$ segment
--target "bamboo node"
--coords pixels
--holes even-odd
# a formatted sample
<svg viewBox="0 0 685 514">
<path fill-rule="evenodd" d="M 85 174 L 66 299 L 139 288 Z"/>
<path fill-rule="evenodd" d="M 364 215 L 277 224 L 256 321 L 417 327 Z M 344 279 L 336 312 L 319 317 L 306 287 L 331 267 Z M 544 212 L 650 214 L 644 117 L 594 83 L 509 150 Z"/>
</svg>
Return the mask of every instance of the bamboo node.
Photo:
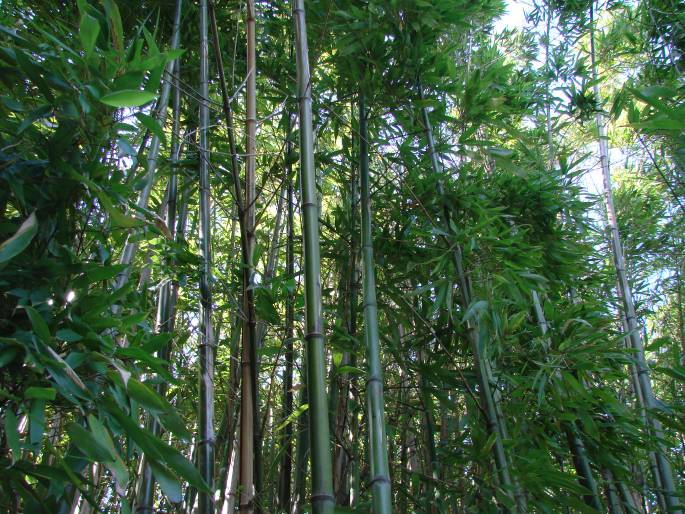
<svg viewBox="0 0 685 514">
<path fill-rule="evenodd" d="M 313 503 L 319 501 L 326 502 L 326 501 L 334 503 L 335 499 L 333 495 L 326 493 L 321 493 L 317 494 L 313 494 L 310 498 L 311 502 Z"/>
<path fill-rule="evenodd" d="M 384 475 L 376 475 L 369 483 L 369 485 L 372 486 L 376 484 L 377 483 L 385 483 L 389 484 L 391 483 L 388 477 Z"/>
</svg>

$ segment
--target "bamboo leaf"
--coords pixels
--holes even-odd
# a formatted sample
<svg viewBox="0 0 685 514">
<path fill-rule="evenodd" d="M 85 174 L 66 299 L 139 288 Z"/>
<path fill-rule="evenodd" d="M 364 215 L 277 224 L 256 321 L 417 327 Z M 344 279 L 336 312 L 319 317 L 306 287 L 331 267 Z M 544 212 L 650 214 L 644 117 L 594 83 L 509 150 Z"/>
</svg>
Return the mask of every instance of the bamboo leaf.
<svg viewBox="0 0 685 514">
<path fill-rule="evenodd" d="M 83 48 L 88 55 L 93 51 L 100 29 L 97 19 L 88 14 L 84 14 L 81 19 L 79 26 L 79 34 Z"/>
<path fill-rule="evenodd" d="M 104 194 L 102 194 L 97 196 L 102 205 L 109 214 L 114 225 L 124 228 L 134 228 L 143 225 L 143 221 L 123 213 L 122 211 L 115 207 L 109 198 Z"/>
<path fill-rule="evenodd" d="M 158 121 L 153 117 L 144 113 L 136 113 L 136 117 L 141 123 L 145 127 L 150 130 L 150 132 L 157 136 L 163 143 L 166 143 L 166 135 L 163 129 L 160 125 Z"/>
<path fill-rule="evenodd" d="M 83 338 L 81 335 L 70 329 L 61 329 L 56 331 L 56 338 L 62 341 L 69 342 L 76 342 L 82 340 Z"/>
<path fill-rule="evenodd" d="M 153 413 L 157 414 L 165 412 L 167 409 L 167 405 L 151 388 L 134 378 L 130 378 L 126 386 L 131 397 Z"/>
<path fill-rule="evenodd" d="M 47 324 L 41 315 L 33 307 L 27 306 L 23 306 L 26 312 L 32 325 L 34 332 L 38 337 L 42 341 L 48 343 L 51 339 L 51 334 Z"/>
<path fill-rule="evenodd" d="M 462 322 L 466 322 L 478 316 L 488 308 L 488 302 L 484 300 L 477 300 L 479 301 L 472 302 L 469 306 L 466 312 L 463 317 Z"/>
<path fill-rule="evenodd" d="M 45 431 L 45 400 L 39 400 L 32 400 L 31 407 L 29 413 L 29 441 L 32 446 L 37 447 L 40 445 Z"/>
<path fill-rule="evenodd" d="M 677 365 L 670 367 L 659 367 L 653 368 L 657 371 L 665 374 L 685 384 L 685 367 Z"/>
<path fill-rule="evenodd" d="M 99 445 L 107 449 L 110 453 L 112 457 L 114 457 L 112 461 L 106 461 L 105 465 L 116 479 L 116 484 L 117 492 L 121 495 L 125 495 L 126 491 L 126 486 L 129 479 L 128 469 L 117 451 L 113 441 L 104 425 L 94 416 L 91 413 L 88 417 L 88 423 L 95 439 Z"/>
<path fill-rule="evenodd" d="M 0 264 L 8 261 L 23 251 L 33 239 L 37 233 L 38 225 L 35 213 L 34 211 L 22 224 L 15 234 L 0 245 Z"/>
<path fill-rule="evenodd" d="M 183 498 L 181 486 L 177 478 L 163 465 L 151 459 L 149 462 L 152 472 L 160 487 L 171 503 L 180 503 Z"/>
<path fill-rule="evenodd" d="M 99 100 L 103 103 L 110 106 L 119 108 L 126 107 L 138 107 L 148 103 L 155 99 L 157 95 L 148 91 L 130 89 L 113 92 L 103 96 Z"/>
<path fill-rule="evenodd" d="M 15 463 L 20 456 L 20 441 L 18 429 L 18 420 L 12 408 L 8 407 L 5 411 L 4 424 L 4 429 L 8 447 L 12 452 L 12 463 Z"/>
<path fill-rule="evenodd" d="M 303 404 L 296 409 L 280 424 L 276 427 L 275 431 L 277 432 L 281 430 L 294 421 L 301 415 L 308 410 L 309 406 L 308 404 Z"/>
<path fill-rule="evenodd" d="M 32 399 L 53 400 L 56 398 L 56 391 L 54 388 L 42 387 L 28 387 L 23 396 L 28 399 Z"/>
<path fill-rule="evenodd" d="M 67 432 L 70 438 L 80 451 L 89 459 L 94 462 L 110 462 L 115 460 L 115 457 L 105 443 L 98 440 L 93 433 L 87 430 L 82 426 L 73 422 L 67 425 Z"/>
</svg>

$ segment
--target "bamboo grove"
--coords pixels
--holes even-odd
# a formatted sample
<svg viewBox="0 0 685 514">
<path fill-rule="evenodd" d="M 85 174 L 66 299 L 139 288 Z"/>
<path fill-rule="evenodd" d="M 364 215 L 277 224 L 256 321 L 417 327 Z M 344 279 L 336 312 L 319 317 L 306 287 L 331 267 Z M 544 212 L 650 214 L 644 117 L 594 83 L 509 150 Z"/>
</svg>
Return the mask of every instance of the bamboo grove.
<svg viewBox="0 0 685 514">
<path fill-rule="evenodd" d="M 501 0 L 244 0 L 85 0 L 50 2 L 1 1 L 0 9 L 0 511 L 15 513 L 394 513 L 682 513 L 685 493 L 685 263 L 682 248 L 685 237 L 685 6 L 673 0 L 534 0 L 523 5 Z M 509 27 L 507 11 L 527 14 Z"/>
</svg>

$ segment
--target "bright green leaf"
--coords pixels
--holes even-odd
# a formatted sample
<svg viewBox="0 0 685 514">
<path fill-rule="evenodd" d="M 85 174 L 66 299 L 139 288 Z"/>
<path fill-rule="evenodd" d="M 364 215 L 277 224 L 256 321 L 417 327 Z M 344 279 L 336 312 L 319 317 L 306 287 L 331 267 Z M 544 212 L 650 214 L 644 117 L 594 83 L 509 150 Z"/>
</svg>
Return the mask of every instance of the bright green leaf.
<svg viewBox="0 0 685 514">
<path fill-rule="evenodd" d="M 30 243 L 37 233 L 38 227 L 37 219 L 34 211 L 22 224 L 15 234 L 0 245 L 0 264 L 8 261 L 23 251 Z"/>
<path fill-rule="evenodd" d="M 79 27 L 79 34 L 83 48 L 88 55 L 93 51 L 100 29 L 98 20 L 88 14 L 84 14 L 81 19 Z"/>
<path fill-rule="evenodd" d="M 137 107 L 148 103 L 155 99 L 156 95 L 148 91 L 136 90 L 121 90 L 103 96 L 99 99 L 103 103 L 110 106 L 119 108 L 124 107 Z"/>
</svg>

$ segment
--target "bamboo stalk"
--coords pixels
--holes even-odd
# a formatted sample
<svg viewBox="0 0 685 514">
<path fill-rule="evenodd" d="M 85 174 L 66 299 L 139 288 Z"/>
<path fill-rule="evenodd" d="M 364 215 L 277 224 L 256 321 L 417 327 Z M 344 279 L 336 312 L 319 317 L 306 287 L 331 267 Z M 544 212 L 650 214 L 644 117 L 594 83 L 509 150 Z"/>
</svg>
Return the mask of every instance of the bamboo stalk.
<svg viewBox="0 0 685 514">
<path fill-rule="evenodd" d="M 649 369 L 646 360 L 631 289 L 627 275 L 625 259 L 623 252 L 614 203 L 609 158 L 608 138 L 605 118 L 603 112 L 598 110 L 596 114 L 600 155 L 600 165 L 602 171 L 607 222 L 618 283 L 618 292 L 622 305 L 628 331 L 627 335 L 635 352 L 637 372 L 637 384 L 641 392 L 648 423 L 657 442 L 658 450 L 655 454 L 657 469 L 668 511 L 675 514 L 680 514 L 679 502 L 675 489 L 672 469 L 666 454 L 666 450 L 663 440 L 664 436 L 661 422 L 651 414 L 651 410 L 657 408 L 657 402 L 652 387 Z M 590 5 L 590 48 L 594 94 L 597 99 L 601 99 L 598 80 L 598 71 L 595 48 L 594 1 Z"/>
<path fill-rule="evenodd" d="M 174 282 L 167 281 L 160 288 L 158 299 L 156 328 L 159 333 L 172 333 L 174 328 L 177 286 Z M 152 512 L 153 508 L 154 488 L 155 481 L 150 467 L 143 454 L 142 475 L 138 492 L 136 496 L 136 505 L 134 512 L 139 513 Z M 173 239 L 176 235 L 177 200 L 178 192 L 178 178 L 174 172 L 169 179 L 168 196 L 166 206 L 166 222 Z M 181 146 L 179 141 L 180 121 L 180 89 L 174 88 L 174 110 L 171 157 L 172 167 L 178 160 Z M 158 351 L 159 358 L 169 362 L 171 355 L 171 342 Z M 150 429 L 155 436 L 159 435 L 161 428 L 157 420 L 152 419 Z M 157 387 L 158 394 L 163 397 L 167 395 L 167 382 L 161 382 Z M 178 77 L 180 63 L 176 63 L 174 77 Z M 171 263 L 167 259 L 167 264 Z"/>
<path fill-rule="evenodd" d="M 289 288 L 286 303 L 285 336 L 285 366 L 283 377 L 283 420 L 288 419 L 293 410 L 293 390 L 294 338 L 294 322 L 295 290 L 294 286 Z M 290 116 L 288 113 L 286 121 L 286 170 L 287 192 L 286 196 L 287 214 L 286 277 L 294 282 L 294 202 L 291 159 L 292 145 L 289 139 L 291 126 Z M 289 514 L 292 506 L 291 489 L 291 480 L 293 461 L 293 434 L 292 423 L 288 423 L 285 427 L 282 439 L 283 446 L 279 474 L 278 505 L 280 511 Z"/>
<path fill-rule="evenodd" d="M 248 514 L 255 511 L 256 481 L 260 474 L 258 462 L 259 458 L 257 396 L 257 384 L 256 333 L 254 311 L 247 306 L 248 296 L 244 294 L 244 310 L 248 315 L 243 331 L 241 407 L 241 462 L 239 483 L 241 488 L 240 503 L 240 513 Z M 256 158 L 256 61 L 255 38 L 255 0 L 248 0 L 246 4 L 247 58 L 246 103 L 246 154 L 245 189 L 245 230 L 248 273 L 244 274 L 243 291 L 251 290 L 254 282 L 254 269 L 252 260 L 255 244 Z"/>
<path fill-rule="evenodd" d="M 174 328 L 176 296 L 174 287 L 172 283 L 166 281 L 160 289 L 157 310 L 157 330 L 161 333 L 172 333 Z M 133 511 L 139 513 L 152 512 L 155 486 L 154 476 L 144 454 L 141 464 L 143 470 L 136 498 L 136 504 Z M 181 147 L 180 140 L 180 117 L 181 103 L 180 90 L 178 86 L 178 77 L 180 73 L 180 60 L 175 60 L 172 67 L 174 80 L 173 117 L 171 159 L 172 165 L 178 161 Z M 165 220 L 173 239 L 176 233 L 177 198 L 178 194 L 178 179 L 176 173 L 172 173 L 168 185 Z M 182 0 L 177 0 L 174 21 L 172 41 L 177 45 L 180 38 L 180 24 L 182 8 Z M 171 353 L 170 343 L 158 351 L 158 356 L 165 361 L 169 361 Z M 151 420 L 150 429 L 155 436 L 159 435 L 161 427 L 155 418 Z M 167 386 L 166 382 L 161 382 L 157 388 L 158 392 L 162 397 L 166 396 Z M 160 142 L 157 141 L 157 150 Z"/>
<path fill-rule="evenodd" d="M 328 414 L 325 384 L 324 339 L 323 328 L 320 269 L 319 227 L 314 154 L 311 88 L 304 0 L 293 0 L 293 15 L 295 24 L 297 79 L 297 94 L 299 102 L 300 146 L 300 176 L 302 195 L 303 238 L 305 277 L 305 339 L 307 346 L 307 387 L 309 402 L 310 436 L 312 471 L 312 510 L 314 514 L 333 514 L 334 504 Z"/>
<path fill-rule="evenodd" d="M 255 427 L 258 417 L 255 411 L 256 401 L 256 374 L 253 368 L 256 333 L 256 318 L 254 308 L 254 291 L 249 285 L 253 283 L 253 268 L 252 257 L 254 246 L 254 199 L 250 195 L 250 186 L 254 190 L 254 177 L 251 183 L 247 179 L 244 196 L 241 182 L 232 110 L 228 93 L 220 47 L 219 36 L 213 3 L 209 10 L 211 21 L 215 59 L 217 63 L 222 100 L 222 107 L 228 135 L 232 179 L 239 224 L 243 278 L 242 287 L 242 301 L 244 314 L 242 334 L 241 371 L 241 401 L 239 459 L 240 506 L 241 512 L 252 512 L 254 508 L 255 444 Z M 254 8 L 251 13 L 248 4 L 248 22 L 251 17 L 254 23 Z M 247 160 L 254 159 L 256 153 L 252 151 Z M 248 73 L 252 74 L 248 65 Z M 255 29 L 247 27 L 251 31 Z"/>
<path fill-rule="evenodd" d="M 154 185 L 157 168 L 157 162 L 161 144 L 159 136 L 155 134 L 151 139 L 147 157 L 147 166 L 144 187 L 137 200 L 137 207 L 146 208 Z M 163 80 L 156 116 L 158 124 L 163 127 L 165 123 L 172 82 L 168 80 Z M 178 48 L 180 39 L 180 25 L 182 6 L 182 0 L 177 0 L 170 47 L 173 51 Z M 138 243 L 130 240 L 131 236 L 129 235 L 119 259 L 120 264 L 128 265 L 132 263 L 138 248 Z M 116 277 L 115 289 L 119 289 L 127 283 L 131 270 L 129 266 Z M 168 62 L 165 69 L 165 76 L 172 76 L 176 60 Z M 145 137 L 143 141 L 144 147 Z"/>
<path fill-rule="evenodd" d="M 210 489 L 210 493 L 200 491 L 198 498 L 198 514 L 214 514 L 214 446 L 215 442 L 214 425 L 214 360 L 215 344 L 212 329 L 212 296 L 210 279 L 211 273 L 211 223 L 210 210 L 209 151 L 208 130 L 209 126 L 208 55 L 208 9 L 207 0 L 200 0 L 200 93 L 201 97 L 199 123 L 199 169 L 200 207 L 199 211 L 200 231 L 200 250 L 202 263 L 200 273 L 200 318 L 199 361 L 200 370 L 199 385 L 199 413 L 197 451 L 197 464 L 201 476 Z"/>
<path fill-rule="evenodd" d="M 487 428 L 495 437 L 495 442 L 493 446 L 493 457 L 501 484 L 506 494 L 513 494 L 516 500 L 518 511 L 522 513 L 526 511 L 523 498 L 512 480 L 509 469 L 509 465 L 503 442 L 504 437 L 497 411 L 497 407 L 491 386 L 492 380 L 492 372 L 489 362 L 481 355 L 481 341 L 482 335 L 478 322 L 469 321 L 467 323 L 467 334 L 474 360 L 480 395 L 486 417 Z M 470 284 L 464 269 L 461 256 L 462 252 L 460 247 L 456 245 L 453 255 L 461 292 L 462 309 L 466 312 L 472 301 Z M 441 168 L 435 147 L 435 143 L 429 118 L 427 108 L 422 106 L 421 112 L 432 166 L 434 174 L 441 176 Z M 449 207 L 446 203 L 443 210 L 444 223 L 448 231 L 451 215 Z M 443 196 L 444 192 L 442 181 L 438 181 L 438 195 Z M 510 512 L 507 507 L 503 506 L 504 512 Z M 423 97 L 422 90 L 419 95 Z"/>
<path fill-rule="evenodd" d="M 391 490 L 387 450 L 387 439 L 385 429 L 383 382 L 378 325 L 378 320 L 375 275 L 373 255 L 372 224 L 368 143 L 368 123 L 364 92 L 359 95 L 359 134 L 361 201 L 361 215 L 364 315 L 364 320 L 367 362 L 367 397 L 369 428 L 370 464 L 370 487 L 372 488 L 373 510 L 374 514 L 388 514 L 392 513 Z"/>
</svg>

